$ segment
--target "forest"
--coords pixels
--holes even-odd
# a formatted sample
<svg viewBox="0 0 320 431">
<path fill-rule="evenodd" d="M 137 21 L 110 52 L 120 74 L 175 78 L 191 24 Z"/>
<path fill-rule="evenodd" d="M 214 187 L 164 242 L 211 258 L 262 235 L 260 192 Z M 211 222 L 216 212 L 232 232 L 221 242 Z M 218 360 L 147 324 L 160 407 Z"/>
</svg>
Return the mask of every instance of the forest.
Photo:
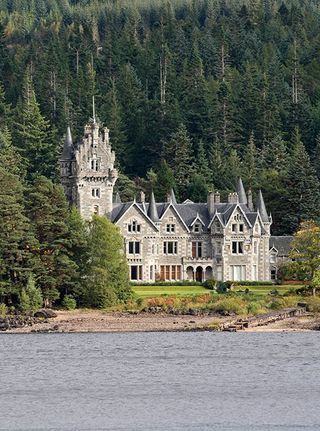
<svg viewBox="0 0 320 431">
<path fill-rule="evenodd" d="M 153 188 L 158 200 L 163 200 L 172 186 L 181 202 L 187 197 L 195 201 L 205 201 L 209 190 L 218 190 L 224 195 L 235 189 L 237 178 L 241 176 L 246 187 L 256 193 L 262 189 L 268 209 L 273 217 L 273 234 L 292 234 L 303 220 L 320 221 L 320 3 L 315 0 L 24 0 L 0 0 L 0 164 L 3 187 L 0 192 L 0 211 L 2 219 L 11 211 L 21 211 L 22 232 L 28 232 L 25 223 L 31 223 L 35 241 L 39 244 L 46 239 L 30 199 L 33 193 L 49 200 L 46 208 L 51 217 L 66 210 L 59 184 L 58 162 L 66 129 L 70 125 L 74 140 L 80 140 L 86 123 L 92 115 L 92 100 L 94 95 L 99 121 L 108 126 L 120 173 L 117 187 L 123 201 L 132 199 L 141 189 L 148 193 Z M 60 227 L 62 236 L 66 241 L 71 227 Z M 0 267 L 5 259 L 0 255 Z"/>
</svg>

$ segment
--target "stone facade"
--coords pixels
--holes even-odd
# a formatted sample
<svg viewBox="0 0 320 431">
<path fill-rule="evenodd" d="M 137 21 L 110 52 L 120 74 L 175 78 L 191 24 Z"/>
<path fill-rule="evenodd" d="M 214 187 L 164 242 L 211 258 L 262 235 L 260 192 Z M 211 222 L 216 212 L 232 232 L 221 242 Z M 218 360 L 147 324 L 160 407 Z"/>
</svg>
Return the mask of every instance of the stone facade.
<svg viewBox="0 0 320 431">
<path fill-rule="evenodd" d="M 251 192 L 246 193 L 240 178 L 235 193 L 230 193 L 226 202 L 221 202 L 219 193 L 210 193 L 206 203 L 194 203 L 189 200 L 177 204 L 173 190 L 165 203 L 156 203 L 152 192 L 150 202 L 146 203 L 143 193 L 139 202 L 122 203 L 119 198 L 112 200 L 113 188 L 117 178 L 117 172 L 114 168 L 115 155 L 111 148 L 108 129 L 100 127 L 95 120 L 85 126 L 84 137 L 79 144 L 73 145 L 69 128 L 60 162 L 61 180 L 70 203 L 76 205 L 85 219 L 90 219 L 93 213 L 108 216 L 120 229 L 124 238 L 124 246 L 130 270 L 130 280 L 141 282 L 191 280 L 203 281 L 212 277 L 218 280 L 233 280 L 270 281 L 270 255 L 269 248 L 271 216 L 268 216 L 261 191 L 254 208 Z"/>
<path fill-rule="evenodd" d="M 60 161 L 60 170 L 61 182 L 63 186 L 67 197 L 70 203 L 78 207 L 82 215 L 85 219 L 89 219 L 93 213 L 101 215 L 109 215 L 113 207 L 113 188 L 118 176 L 117 170 L 114 169 L 115 157 L 115 153 L 112 151 L 109 139 L 109 130 L 106 128 L 101 128 L 95 120 L 85 126 L 83 140 L 77 145 L 73 145 L 70 128 L 68 128 L 62 155 Z"/>
</svg>

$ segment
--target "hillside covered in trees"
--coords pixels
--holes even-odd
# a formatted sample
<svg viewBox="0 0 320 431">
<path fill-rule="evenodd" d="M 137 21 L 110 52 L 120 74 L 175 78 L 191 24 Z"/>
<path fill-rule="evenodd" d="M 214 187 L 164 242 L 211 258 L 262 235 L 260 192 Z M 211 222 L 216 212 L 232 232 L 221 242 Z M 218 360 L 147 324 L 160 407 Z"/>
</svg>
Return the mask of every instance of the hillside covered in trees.
<svg viewBox="0 0 320 431">
<path fill-rule="evenodd" d="M 261 187 L 274 220 L 273 233 L 278 234 L 291 234 L 303 219 L 320 219 L 320 3 L 316 0 L 8 0 L 0 0 L 0 77 L 2 84 L 0 95 L 0 163 L 5 170 L 11 163 L 10 174 L 17 175 L 26 185 L 31 183 L 36 173 L 58 182 L 57 162 L 66 128 L 69 123 L 75 140 L 80 138 L 85 123 L 92 114 L 92 98 L 94 94 L 100 120 L 109 127 L 121 174 L 118 186 L 123 199 L 130 199 L 140 188 L 149 191 L 153 186 L 158 199 L 163 199 L 172 185 L 181 199 L 205 200 L 208 189 L 218 189 L 223 193 L 234 190 L 237 177 L 241 175 L 246 186 L 256 192 Z"/>
</svg>

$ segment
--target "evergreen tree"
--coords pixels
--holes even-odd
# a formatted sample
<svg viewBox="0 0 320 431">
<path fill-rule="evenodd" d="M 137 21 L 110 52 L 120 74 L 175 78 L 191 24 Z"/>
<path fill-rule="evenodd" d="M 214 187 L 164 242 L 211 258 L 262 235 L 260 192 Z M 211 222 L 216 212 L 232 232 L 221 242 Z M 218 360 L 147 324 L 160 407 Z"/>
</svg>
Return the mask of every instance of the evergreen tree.
<svg viewBox="0 0 320 431">
<path fill-rule="evenodd" d="M 38 174 L 51 175 L 53 171 L 53 167 L 56 162 L 51 159 L 51 149 L 48 143 L 48 139 L 47 135 L 49 126 L 48 122 L 42 117 L 36 98 L 31 75 L 29 68 L 25 76 L 23 92 L 23 97 L 21 109 L 18 113 L 17 131 L 16 140 L 22 155 L 30 177 L 34 174 Z"/>
<path fill-rule="evenodd" d="M 205 151 L 204 145 L 202 141 L 200 141 L 198 145 L 197 158 L 196 156 L 195 166 L 195 170 L 199 176 L 200 175 L 203 178 L 206 184 L 210 183 L 211 179 L 211 171 L 210 173 L 208 158 Z"/>
<path fill-rule="evenodd" d="M 258 162 L 259 164 L 257 149 L 255 143 L 253 131 L 249 137 L 249 141 L 245 150 L 242 163 L 243 169 L 242 168 L 243 173 L 243 177 L 248 186 L 252 189 L 256 186 L 257 178 Z"/>
<path fill-rule="evenodd" d="M 168 165 L 165 160 L 162 160 L 160 166 L 160 167 L 157 173 L 157 179 L 155 187 L 155 193 L 157 200 L 162 201 L 160 202 L 165 202 L 168 194 L 171 190 L 171 189 L 175 189 L 175 179 L 174 174 L 172 170 Z"/>
<path fill-rule="evenodd" d="M 86 289 L 84 293 L 84 300 L 86 304 L 92 307 L 103 308 L 114 304 L 118 301 L 123 302 L 129 299 L 131 293 L 128 276 L 129 272 L 125 256 L 123 252 L 123 239 L 120 234 L 119 229 L 106 218 L 93 215 L 92 221 L 89 226 L 89 252 L 90 256 L 86 284 Z"/>
<path fill-rule="evenodd" d="M 174 174 L 175 182 L 179 192 L 183 194 L 190 180 L 193 170 L 192 142 L 188 135 L 186 127 L 182 124 L 181 124 L 177 131 L 171 135 L 168 141 L 164 143 L 163 153 L 163 157 L 168 163 Z"/>
<path fill-rule="evenodd" d="M 206 202 L 208 193 L 208 188 L 204 177 L 199 174 L 194 174 L 191 178 L 191 180 L 188 186 L 186 195 L 191 201 L 196 202 Z"/>
<path fill-rule="evenodd" d="M 320 220 L 320 185 L 314 169 L 311 164 L 310 159 L 300 138 L 299 132 L 295 130 L 293 153 L 288 170 L 288 174 L 284 182 L 284 195 L 279 199 L 282 204 L 284 213 L 280 221 L 278 221 L 284 232 L 291 233 L 297 230 L 301 222 L 311 219 L 318 221 Z"/>
<path fill-rule="evenodd" d="M 47 305 L 58 299 L 61 293 L 73 288 L 75 280 L 77 267 L 71 258 L 69 230 L 68 221 L 69 217 L 68 210 L 68 205 L 62 187 L 55 185 L 48 179 L 44 177 L 37 177 L 27 193 L 27 212 L 34 228 L 35 234 L 39 244 L 38 254 L 41 263 L 38 268 L 36 274 L 37 285 L 41 288 L 45 303 Z"/>
<path fill-rule="evenodd" d="M 24 212 L 23 188 L 17 176 L 12 175 L 0 167 L 0 217 L 1 221 L 0 238 L 0 288 L 1 294 L 8 296 L 10 301 L 12 299 L 11 295 L 16 292 L 24 283 L 28 277 L 28 274 L 36 264 L 34 256 L 34 252 L 37 246 L 29 221 Z"/>
<path fill-rule="evenodd" d="M 24 178 L 25 174 L 23 167 L 22 159 L 18 151 L 18 149 L 13 146 L 11 134 L 7 126 L 5 126 L 3 130 L 0 130 L 0 166 L 4 168 L 8 172 L 14 175 L 20 176 L 20 178 Z"/>
</svg>

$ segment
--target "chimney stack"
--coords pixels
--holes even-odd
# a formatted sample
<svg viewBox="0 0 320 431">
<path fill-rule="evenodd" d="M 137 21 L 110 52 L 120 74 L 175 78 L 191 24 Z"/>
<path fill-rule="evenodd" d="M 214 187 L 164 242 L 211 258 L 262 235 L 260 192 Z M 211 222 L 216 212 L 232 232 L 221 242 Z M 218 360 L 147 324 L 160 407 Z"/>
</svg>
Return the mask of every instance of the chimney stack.
<svg viewBox="0 0 320 431">
<path fill-rule="evenodd" d="M 210 192 L 207 197 L 207 202 L 209 214 L 212 216 L 214 214 L 215 210 L 215 194 L 214 192 Z"/>
<path fill-rule="evenodd" d="M 238 204 L 239 202 L 238 193 L 234 192 L 235 193 L 229 193 L 228 198 L 228 203 L 233 204 Z"/>
<path fill-rule="evenodd" d="M 247 194 L 248 198 L 248 208 L 251 210 L 249 211 L 254 211 L 253 202 L 253 197 L 251 189 L 249 189 Z"/>
</svg>

